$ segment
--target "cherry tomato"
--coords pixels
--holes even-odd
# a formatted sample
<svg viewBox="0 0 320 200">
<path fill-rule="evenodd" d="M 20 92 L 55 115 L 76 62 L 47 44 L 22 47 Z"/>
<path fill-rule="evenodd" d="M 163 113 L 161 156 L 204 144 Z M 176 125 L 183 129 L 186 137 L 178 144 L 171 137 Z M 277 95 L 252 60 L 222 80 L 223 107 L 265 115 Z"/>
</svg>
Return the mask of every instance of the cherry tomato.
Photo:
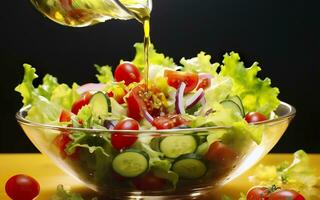
<svg viewBox="0 0 320 200">
<path fill-rule="evenodd" d="M 196 73 L 184 72 L 168 70 L 165 70 L 164 76 L 168 78 L 167 82 L 168 82 L 169 85 L 177 89 L 182 81 L 183 82 L 186 84 L 185 92 L 183 93 L 187 93 L 195 89 L 198 83 L 199 78 L 197 74 Z"/>
<path fill-rule="evenodd" d="M 268 200 L 289 200 L 287 199 L 294 200 L 305 200 L 305 199 L 302 195 L 297 192 L 292 190 L 288 190 L 282 189 L 283 190 L 278 190 L 270 194 L 270 195 Z"/>
<path fill-rule="evenodd" d="M 93 95 L 89 92 L 85 92 L 80 99 L 73 103 L 71 111 L 72 113 L 77 114 L 79 111 L 83 106 L 88 104 L 92 96 Z"/>
<path fill-rule="evenodd" d="M 130 92 L 126 98 L 126 100 L 128 107 L 128 116 L 134 119 L 139 120 L 140 120 L 144 117 L 143 112 L 147 111 L 148 113 L 154 117 L 156 117 L 160 115 L 160 113 L 167 113 L 166 109 L 165 104 L 163 99 L 165 99 L 165 95 L 154 88 L 150 88 L 147 92 L 145 89 L 145 85 L 141 84 L 133 88 Z"/>
<path fill-rule="evenodd" d="M 120 132 L 118 133 L 113 133 L 111 137 L 111 142 L 114 148 L 119 150 L 128 148 L 133 145 L 136 141 L 137 139 L 137 135 L 128 133 L 124 133 Z M 114 130 L 139 130 L 139 124 L 136 120 L 132 119 L 126 119 L 117 123 L 115 127 L 114 126 Z"/>
<path fill-rule="evenodd" d="M 178 114 L 173 115 L 169 114 L 171 115 L 160 116 L 153 119 L 152 125 L 154 126 L 158 129 L 172 129 L 172 128 L 187 124 L 187 120 L 185 120 L 182 116 Z"/>
<path fill-rule="evenodd" d="M 254 187 L 252 188 L 248 191 L 246 199 L 249 200 L 268 200 L 268 197 L 270 193 L 271 192 L 269 188 L 265 187 L 260 187 L 260 186 L 258 187 Z"/>
<path fill-rule="evenodd" d="M 235 161 L 237 157 L 237 153 L 232 149 L 226 145 L 221 142 L 217 141 L 215 142 L 214 142 L 210 145 L 208 150 L 204 157 L 209 161 L 220 167 L 227 168 L 232 166 L 232 165 Z"/>
<path fill-rule="evenodd" d="M 139 190 L 160 190 L 164 188 L 166 186 L 167 182 L 165 179 L 161 178 L 160 178 L 156 176 L 151 172 L 149 172 L 149 173 L 145 175 L 140 177 L 136 177 L 133 181 L 134 186 Z"/>
<path fill-rule="evenodd" d="M 258 112 L 248 112 L 250 113 L 246 114 L 245 119 L 248 123 L 253 123 L 267 120 L 267 117 L 262 114 Z"/>
<path fill-rule="evenodd" d="M 38 196 L 38 195 L 40 191 L 40 186 L 38 182 L 33 178 L 27 175 L 21 174 L 13 176 L 6 182 L 5 188 L 6 192 L 11 199 L 16 200 L 31 200 Z"/>
<path fill-rule="evenodd" d="M 115 79 L 117 82 L 124 81 L 125 83 L 125 85 L 129 85 L 131 83 L 136 82 L 140 82 L 141 78 L 140 72 L 139 71 L 136 66 L 129 62 L 126 62 L 119 64 L 115 70 L 114 75 Z"/>
<path fill-rule="evenodd" d="M 197 87 L 197 90 L 201 88 L 204 89 L 208 88 L 211 84 L 211 80 L 208 78 L 203 78 L 205 79 L 201 79 L 200 78 L 199 83 Z"/>
<path fill-rule="evenodd" d="M 68 135 L 67 133 L 62 133 L 60 134 L 55 138 L 54 143 L 58 148 L 60 152 L 60 154 L 62 158 L 66 158 L 67 156 L 67 152 L 66 154 L 65 149 L 71 140 Z"/>
<path fill-rule="evenodd" d="M 62 122 L 67 122 L 71 121 L 71 113 L 69 111 L 63 110 L 62 111 L 60 115 L 59 121 Z"/>
</svg>

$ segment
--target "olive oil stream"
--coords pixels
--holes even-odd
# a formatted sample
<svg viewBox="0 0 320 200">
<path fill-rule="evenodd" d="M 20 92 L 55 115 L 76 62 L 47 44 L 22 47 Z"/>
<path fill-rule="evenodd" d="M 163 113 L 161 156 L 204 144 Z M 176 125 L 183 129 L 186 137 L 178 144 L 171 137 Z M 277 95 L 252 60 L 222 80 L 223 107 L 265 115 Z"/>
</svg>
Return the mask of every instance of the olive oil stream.
<svg viewBox="0 0 320 200">
<path fill-rule="evenodd" d="M 150 30 L 150 15 L 152 7 L 152 3 L 151 0 L 31 0 L 34 6 L 42 13 L 50 19 L 62 25 L 76 27 L 82 27 L 96 24 L 111 19 L 118 19 L 122 20 L 135 19 L 141 23 L 142 23 L 144 31 L 144 74 L 146 89 L 147 91 L 148 85 L 149 63 Z"/>
</svg>

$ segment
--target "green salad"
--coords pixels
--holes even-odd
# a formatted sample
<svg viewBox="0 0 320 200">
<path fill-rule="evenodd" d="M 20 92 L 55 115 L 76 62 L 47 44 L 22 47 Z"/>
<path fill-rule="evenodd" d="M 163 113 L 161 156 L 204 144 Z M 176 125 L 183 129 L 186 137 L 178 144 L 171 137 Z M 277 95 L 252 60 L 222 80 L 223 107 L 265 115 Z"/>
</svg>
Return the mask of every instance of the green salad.
<svg viewBox="0 0 320 200">
<path fill-rule="evenodd" d="M 45 75 L 41 84 L 34 86 L 33 81 L 37 78 L 36 69 L 28 64 L 24 64 L 24 77 L 22 82 L 14 89 L 21 94 L 27 113 L 25 117 L 29 121 L 63 127 L 60 132 L 51 137 L 52 148 L 59 153 L 60 158 L 66 160 L 83 178 L 103 188 L 123 186 L 140 190 L 160 190 L 177 187 L 197 182 L 202 183 L 222 176 L 234 166 L 243 148 L 250 143 L 260 144 L 263 136 L 263 128 L 252 124 L 277 117 L 274 112 L 280 103 L 278 97 L 279 89 L 271 86 L 270 78 L 261 79 L 256 76 L 261 69 L 256 61 L 251 67 L 246 67 L 236 52 L 225 53 L 222 63 L 211 63 L 211 56 L 201 51 L 195 58 L 182 58 L 178 65 L 173 59 L 157 52 L 152 46 L 149 51 L 150 57 L 149 80 L 147 84 L 144 75 L 143 44 L 135 43 L 136 55 L 132 61 L 121 61 L 113 73 L 111 66 L 95 66 L 97 70 L 97 83 L 88 83 L 80 85 L 74 82 L 71 86 L 58 82 L 57 78 L 49 74 Z M 217 131 L 213 134 L 203 131 L 205 127 L 227 127 L 229 131 Z M 141 135 L 137 131 L 144 131 L 149 133 Z M 90 130 L 100 131 L 93 135 Z"/>
</svg>

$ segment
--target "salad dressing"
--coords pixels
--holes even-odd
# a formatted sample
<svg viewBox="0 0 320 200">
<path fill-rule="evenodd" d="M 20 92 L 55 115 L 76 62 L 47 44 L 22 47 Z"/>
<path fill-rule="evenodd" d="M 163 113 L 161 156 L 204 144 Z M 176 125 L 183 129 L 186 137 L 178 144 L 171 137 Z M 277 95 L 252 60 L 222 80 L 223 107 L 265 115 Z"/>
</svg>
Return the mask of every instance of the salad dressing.
<svg viewBox="0 0 320 200">
<path fill-rule="evenodd" d="M 148 85 L 149 59 L 150 33 L 150 14 L 152 5 L 151 1 L 145 0 L 31 0 L 34 6 L 42 13 L 52 20 L 62 25 L 76 27 L 82 27 L 91 25 L 111 19 L 117 19 L 124 20 L 133 19 L 133 18 L 142 23 L 144 31 L 144 74 L 146 89 L 147 91 Z"/>
</svg>

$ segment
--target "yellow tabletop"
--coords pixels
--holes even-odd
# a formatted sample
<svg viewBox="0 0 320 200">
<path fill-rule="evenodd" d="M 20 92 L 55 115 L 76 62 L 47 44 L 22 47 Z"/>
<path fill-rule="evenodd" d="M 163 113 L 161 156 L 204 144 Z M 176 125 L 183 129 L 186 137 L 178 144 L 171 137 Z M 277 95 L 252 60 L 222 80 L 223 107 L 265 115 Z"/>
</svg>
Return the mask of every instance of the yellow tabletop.
<svg viewBox="0 0 320 200">
<path fill-rule="evenodd" d="M 4 191 L 5 182 L 13 175 L 23 173 L 31 176 L 38 180 L 40 184 L 41 190 L 40 194 L 37 200 L 47 200 L 55 193 L 56 185 L 61 184 L 71 187 L 72 191 L 79 192 L 85 196 L 95 196 L 95 193 L 85 188 L 83 184 L 75 180 L 56 167 L 46 156 L 39 154 L 0 154 L 0 200 L 9 200 Z M 245 192 L 252 186 L 248 180 L 248 176 L 253 173 L 251 169 L 216 192 L 212 197 L 208 197 L 208 199 L 218 199 L 222 195 L 227 195 L 234 198 L 237 198 L 241 192 Z M 290 162 L 293 158 L 292 154 L 268 154 L 260 163 L 268 165 L 273 164 L 277 164 L 285 160 Z M 320 154 L 313 154 L 309 155 L 312 166 L 316 169 L 318 174 L 320 175 Z"/>
</svg>

